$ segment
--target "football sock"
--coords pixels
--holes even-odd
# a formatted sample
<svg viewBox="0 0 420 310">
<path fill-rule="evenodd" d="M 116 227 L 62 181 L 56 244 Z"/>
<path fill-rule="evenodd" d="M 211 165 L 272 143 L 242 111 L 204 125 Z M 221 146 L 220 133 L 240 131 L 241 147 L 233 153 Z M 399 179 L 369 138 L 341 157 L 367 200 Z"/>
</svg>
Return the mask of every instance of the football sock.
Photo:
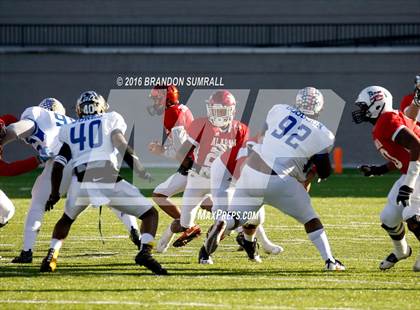
<svg viewBox="0 0 420 310">
<path fill-rule="evenodd" d="M 139 231 L 139 228 L 136 217 L 123 213 L 116 209 L 112 208 L 113 211 L 120 220 L 125 226 L 128 232 L 130 233 L 132 227 L 138 231 Z"/>
<path fill-rule="evenodd" d="M 328 259 L 334 261 L 334 258 L 331 252 L 331 250 L 326 233 L 325 233 L 324 229 L 320 229 L 315 231 L 314 232 L 308 233 L 308 237 L 312 242 L 318 250 L 321 255 L 322 259 L 325 261 Z"/>
<path fill-rule="evenodd" d="M 54 237 L 51 241 L 50 246 L 50 248 L 53 248 L 55 250 L 60 250 L 61 246 L 62 248 L 63 241 L 58 239 L 54 239 Z"/>
<path fill-rule="evenodd" d="M 23 250 L 26 251 L 32 250 L 35 244 L 38 232 L 39 231 L 34 231 L 30 228 L 25 228 L 24 235 L 24 239 Z"/>
<path fill-rule="evenodd" d="M 250 235 L 245 233 L 244 231 L 244 238 L 246 241 L 253 242 L 255 239 L 255 233 Z"/>
<path fill-rule="evenodd" d="M 266 245 L 273 246 L 272 242 L 269 240 L 262 225 L 257 226 L 256 235 L 257 237 L 259 242 Z"/>
<path fill-rule="evenodd" d="M 232 218 L 227 218 L 226 221 L 226 229 L 228 230 L 232 230 L 235 226 L 235 220 Z"/>
<path fill-rule="evenodd" d="M 408 253 L 408 244 L 405 237 L 402 238 L 404 239 L 398 240 L 392 240 L 395 250 L 394 254 L 399 258 L 404 255 Z"/>
<path fill-rule="evenodd" d="M 153 240 L 154 242 L 154 238 L 151 234 L 147 233 L 143 233 L 145 234 L 142 234 L 141 239 L 141 243 L 144 244 L 152 244 Z"/>
</svg>

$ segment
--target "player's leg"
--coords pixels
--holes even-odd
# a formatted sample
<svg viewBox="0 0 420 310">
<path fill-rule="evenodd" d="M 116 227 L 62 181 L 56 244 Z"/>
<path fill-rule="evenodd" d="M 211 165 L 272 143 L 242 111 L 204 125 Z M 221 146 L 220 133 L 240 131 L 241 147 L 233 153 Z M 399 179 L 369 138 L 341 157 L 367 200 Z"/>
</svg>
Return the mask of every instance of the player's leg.
<svg viewBox="0 0 420 310">
<path fill-rule="evenodd" d="M 393 244 L 394 248 L 392 252 L 380 263 L 379 268 L 382 270 L 386 270 L 392 268 L 397 262 L 410 256 L 412 251 L 407 242 L 405 237 L 406 233 L 402 215 L 404 207 L 396 204 L 396 198 L 398 194 L 399 187 L 402 185 L 403 177 L 400 177 L 394 184 L 388 195 L 388 201 L 380 215 L 381 225 L 383 229 L 387 232 Z"/>
<path fill-rule="evenodd" d="M 6 225 L 10 220 L 13 216 L 15 212 L 15 208 L 12 202 L 1 189 L 0 191 L 0 228 Z"/>
<path fill-rule="evenodd" d="M 199 225 L 195 224 L 195 220 L 199 207 L 205 196 L 207 194 L 210 192 L 210 179 L 198 175 L 194 172 L 190 172 L 188 176 L 186 188 L 185 188 L 182 200 L 182 205 L 180 221 L 182 232 L 181 236 L 173 243 L 173 246 L 180 247 L 185 245 L 194 239 L 198 237 L 201 233 L 201 229 Z"/>
<path fill-rule="evenodd" d="M 298 221 L 303 224 L 308 237 L 317 249 L 325 263 L 325 270 L 346 270 L 343 264 L 334 258 L 325 230 L 319 217 L 312 207 L 309 195 L 302 185 L 294 178 L 287 176 L 272 176 L 265 196 L 265 202 L 272 205 L 287 214 L 294 218 Z"/>
<path fill-rule="evenodd" d="M 118 218 L 124 225 L 129 234 L 130 239 L 139 249 L 140 247 L 140 233 L 137 221 L 137 219 L 133 216 L 123 213 L 118 210 L 111 208 L 111 209 Z"/>
<path fill-rule="evenodd" d="M 87 205 L 80 205 L 76 204 L 77 198 L 83 196 L 87 196 L 86 190 L 80 189 L 81 183 L 77 182 L 77 179 L 74 177 L 68 192 L 68 196 L 65 205 L 63 214 L 56 224 L 54 228 L 50 245 L 48 252 L 46 256 L 43 260 L 40 269 L 41 272 L 55 272 L 57 265 L 57 261 L 59 253 L 64 241 L 68 235 L 72 225 L 80 213 L 87 208 Z"/>
<path fill-rule="evenodd" d="M 410 206 L 404 208 L 402 215 L 404 220 L 407 224 L 408 229 L 414 234 L 418 241 L 420 241 L 420 179 L 418 179 L 413 193 L 410 199 Z M 413 271 L 420 272 L 420 251 L 413 266 Z"/>
<path fill-rule="evenodd" d="M 134 216 L 142 221 L 140 229 L 141 233 L 141 245 L 140 250 L 135 259 L 136 263 L 147 268 L 156 274 L 166 275 L 167 271 L 154 259 L 151 253 L 155 238 L 158 225 L 158 211 L 153 207 L 152 203 L 143 196 L 136 187 L 124 180 L 118 182 L 113 190 L 109 190 L 110 206 L 124 213 Z"/>
<path fill-rule="evenodd" d="M 152 196 L 155 203 L 167 214 L 174 219 L 166 228 L 162 234 L 157 244 L 156 251 L 160 253 L 166 252 L 176 232 L 181 231 L 180 220 L 181 214 L 179 208 L 169 199 L 174 195 L 178 194 L 184 190 L 187 182 L 187 176 L 177 172 L 169 177 L 166 181 L 158 185 L 155 189 Z"/>
<path fill-rule="evenodd" d="M 274 243 L 269 239 L 266 233 L 264 228 L 265 216 L 265 208 L 263 207 L 262 206 L 258 212 L 259 222 L 261 224 L 259 224 L 256 229 L 256 237 L 258 241 L 261 245 L 266 253 L 276 255 L 284 251 L 282 247 L 281 246 Z"/>
<path fill-rule="evenodd" d="M 32 256 L 37 236 L 40 230 L 42 221 L 45 211 L 45 204 L 49 197 L 51 190 L 51 182 L 50 178 L 53 161 L 51 160 L 46 163 L 41 174 L 36 179 L 31 191 L 31 200 L 29 209 L 25 219 L 23 241 L 23 248 L 19 255 L 12 260 L 12 263 L 32 263 Z"/>
<path fill-rule="evenodd" d="M 263 202 L 264 190 L 266 187 L 267 181 L 267 177 L 250 168 L 246 165 L 243 170 L 240 178 L 237 183 L 231 202 L 229 202 L 228 212 L 226 216 L 218 219 L 209 231 L 205 244 L 207 252 L 211 254 L 215 252 L 222 237 L 226 230 L 230 231 L 244 224 L 256 215 Z M 247 232 L 247 239 L 237 240 L 247 253 L 248 257 L 254 261 L 260 261 L 260 260 L 257 250 L 257 246 L 255 236 L 250 228 Z"/>
</svg>

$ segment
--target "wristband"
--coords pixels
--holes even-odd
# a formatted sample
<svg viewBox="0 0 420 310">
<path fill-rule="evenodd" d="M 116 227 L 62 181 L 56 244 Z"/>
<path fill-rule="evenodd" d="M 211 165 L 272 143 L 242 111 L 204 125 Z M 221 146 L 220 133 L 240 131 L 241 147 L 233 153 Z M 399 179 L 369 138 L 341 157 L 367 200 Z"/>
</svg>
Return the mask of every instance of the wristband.
<svg viewBox="0 0 420 310">
<path fill-rule="evenodd" d="M 417 178 L 420 172 L 420 161 L 410 161 L 408 168 L 407 173 L 405 177 L 404 182 L 403 184 L 406 185 L 411 188 L 415 188 Z"/>
</svg>

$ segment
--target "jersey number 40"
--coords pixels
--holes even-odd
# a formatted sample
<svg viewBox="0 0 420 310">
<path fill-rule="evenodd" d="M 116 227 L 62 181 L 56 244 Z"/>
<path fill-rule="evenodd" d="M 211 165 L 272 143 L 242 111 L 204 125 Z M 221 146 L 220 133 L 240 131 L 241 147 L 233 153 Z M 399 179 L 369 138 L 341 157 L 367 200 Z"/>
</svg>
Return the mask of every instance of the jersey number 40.
<svg viewBox="0 0 420 310">
<path fill-rule="evenodd" d="M 72 144 L 79 144 L 80 151 L 83 151 L 85 148 L 86 139 L 89 148 L 96 148 L 101 146 L 103 142 L 102 129 L 102 124 L 100 119 L 92 121 L 88 125 L 87 127 L 85 123 L 80 123 L 80 126 L 76 126 L 71 128 L 70 133 L 70 140 Z M 76 128 L 79 128 L 78 136 L 76 136 Z"/>
</svg>

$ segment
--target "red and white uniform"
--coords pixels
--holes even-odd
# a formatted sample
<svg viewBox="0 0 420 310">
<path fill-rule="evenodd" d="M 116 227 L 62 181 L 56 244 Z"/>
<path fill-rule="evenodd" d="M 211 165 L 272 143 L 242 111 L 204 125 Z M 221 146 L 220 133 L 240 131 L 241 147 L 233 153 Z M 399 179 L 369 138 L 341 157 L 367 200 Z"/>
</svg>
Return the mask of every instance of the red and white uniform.
<svg viewBox="0 0 420 310">
<path fill-rule="evenodd" d="M 0 159 L 0 176 L 16 176 L 33 170 L 38 167 L 39 163 L 36 157 L 32 157 L 22 160 L 15 161 L 10 163 L 4 161 Z M 11 201 L 1 189 L 0 191 L 0 224 L 5 224 L 13 217 L 15 210 L 13 203 Z M 18 121 L 14 116 L 10 115 L 4 115 L 0 117 L 0 118 L 5 124 L 7 126 L 13 123 Z"/>
<path fill-rule="evenodd" d="M 163 124 L 167 135 L 167 139 L 164 144 L 165 148 L 164 155 L 169 158 L 175 159 L 175 156 L 180 147 L 185 141 L 187 138 L 187 134 L 186 129 L 190 126 L 194 119 L 193 115 L 189 108 L 182 104 L 174 104 L 165 109 Z M 154 194 L 161 194 L 169 197 L 181 192 L 184 190 L 187 183 L 187 176 L 180 173 L 176 172 L 154 189 Z"/>
<path fill-rule="evenodd" d="M 404 112 L 405 114 L 406 109 L 410 106 L 414 98 L 414 93 L 410 94 L 409 94 L 405 96 L 404 96 L 400 103 L 400 111 Z M 420 122 L 420 114 L 418 115 L 417 116 L 417 123 L 419 126 Z"/>
<path fill-rule="evenodd" d="M 403 128 L 407 128 L 413 132 L 418 137 L 420 137 L 420 128 L 416 122 L 405 116 L 403 112 L 399 111 L 383 112 L 375 124 L 372 132 L 375 145 L 379 151 L 386 159 L 390 161 L 401 171 L 402 175 L 394 184 L 388 195 L 388 202 L 381 214 L 381 222 L 390 227 L 395 227 L 405 220 L 417 214 L 420 215 L 420 181 L 418 180 L 414 189 L 414 192 L 411 198 L 411 204 L 408 208 L 396 204 L 396 199 L 399 189 L 402 185 L 408 168 L 409 160 L 409 152 L 403 147 L 395 142 L 395 138 Z"/>
<path fill-rule="evenodd" d="M 225 130 L 219 127 L 213 126 L 211 122 L 206 118 L 197 118 L 187 130 L 188 136 L 188 141 L 196 147 L 194 162 L 196 166 L 196 170 L 193 169 L 188 175 L 187 185 L 184 192 L 183 199 L 183 206 L 181 214 L 181 225 L 186 228 L 193 226 L 198 206 L 205 196 L 210 193 L 211 186 L 210 177 L 210 169 L 215 159 L 230 149 L 233 154 L 237 154 L 248 138 L 249 132 L 247 126 L 239 121 L 235 120 Z"/>
</svg>

